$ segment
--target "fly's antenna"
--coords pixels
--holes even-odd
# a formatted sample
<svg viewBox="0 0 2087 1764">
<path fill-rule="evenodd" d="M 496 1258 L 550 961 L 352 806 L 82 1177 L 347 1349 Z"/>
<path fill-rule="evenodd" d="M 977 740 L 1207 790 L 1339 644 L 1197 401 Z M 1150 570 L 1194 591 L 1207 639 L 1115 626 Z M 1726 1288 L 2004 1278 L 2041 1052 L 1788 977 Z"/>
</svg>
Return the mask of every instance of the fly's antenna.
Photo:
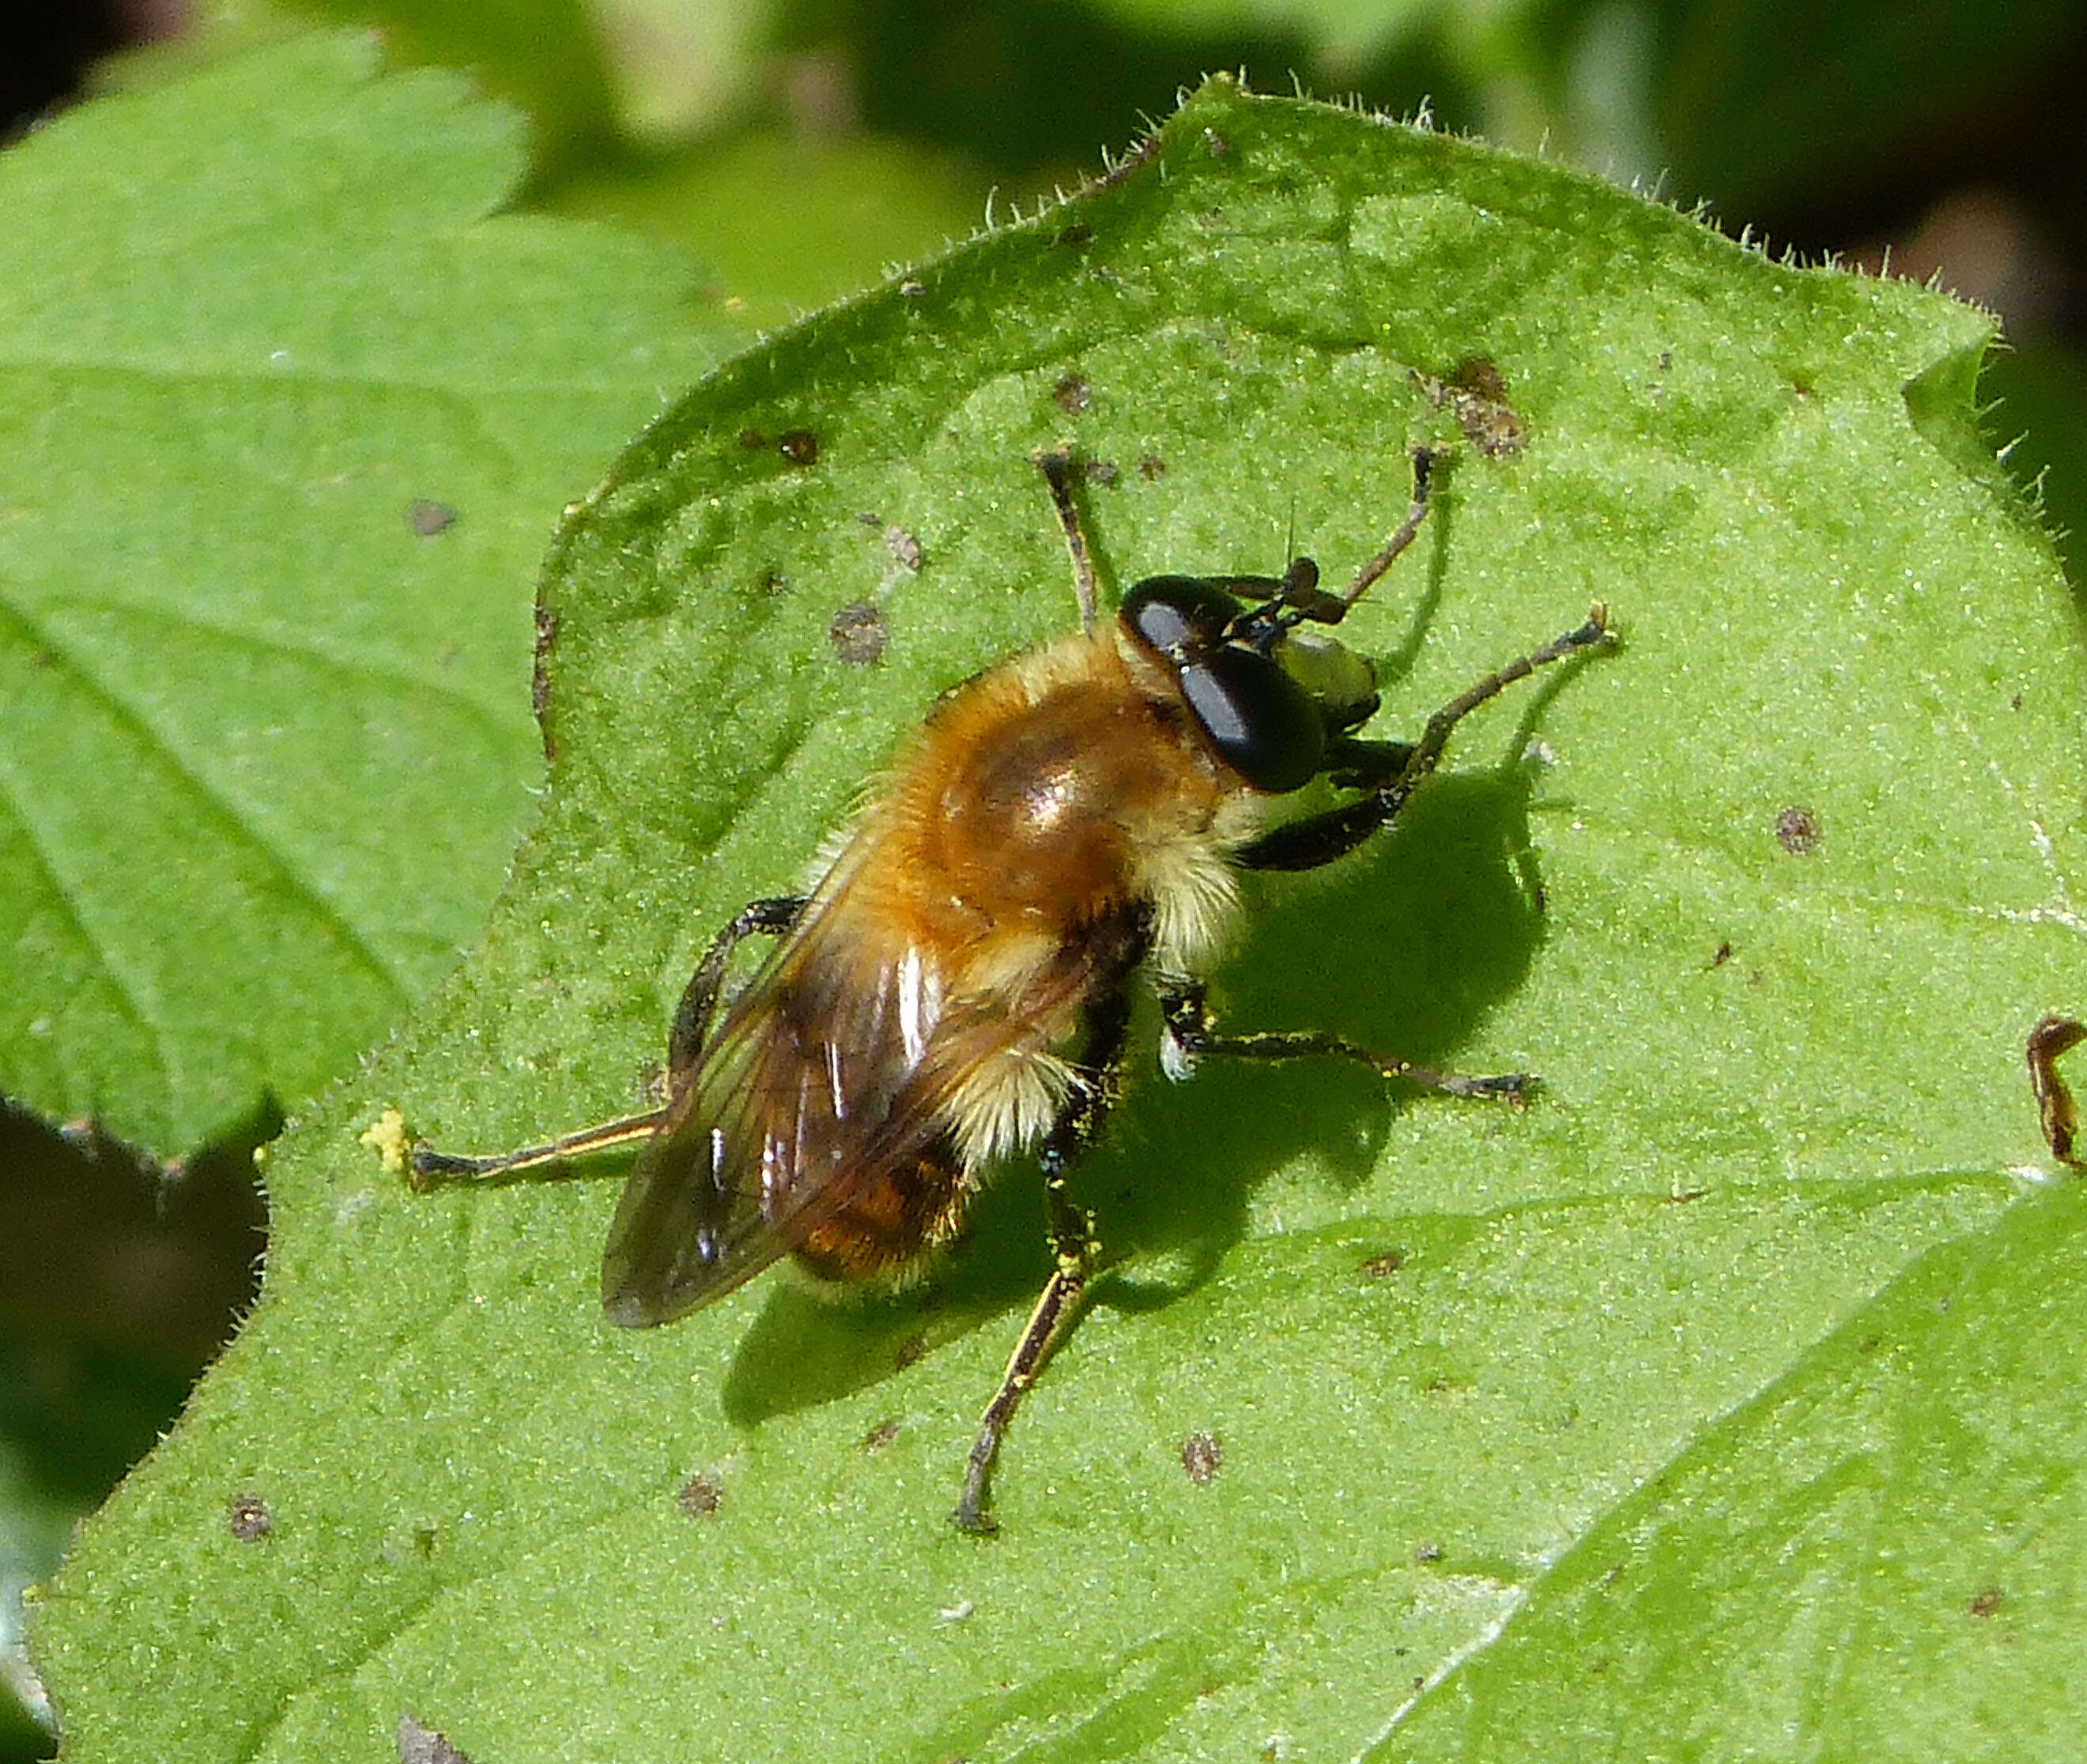
<svg viewBox="0 0 2087 1764">
<path fill-rule="evenodd" d="M 1061 448 L 1039 452 L 1034 456 L 1035 462 L 1045 479 L 1071 559 L 1083 633 L 1090 637 L 1095 633 L 1097 617 L 1097 594 L 1091 556 L 1072 495 L 1072 484 L 1077 468 L 1070 450 Z"/>
<path fill-rule="evenodd" d="M 1424 445 L 1415 445 L 1410 450 L 1413 471 L 1412 498 L 1405 519 L 1376 556 L 1364 565 L 1350 586 L 1338 598 L 1342 611 L 1352 605 L 1384 575 L 1412 541 L 1428 510 L 1436 451 Z"/>
</svg>

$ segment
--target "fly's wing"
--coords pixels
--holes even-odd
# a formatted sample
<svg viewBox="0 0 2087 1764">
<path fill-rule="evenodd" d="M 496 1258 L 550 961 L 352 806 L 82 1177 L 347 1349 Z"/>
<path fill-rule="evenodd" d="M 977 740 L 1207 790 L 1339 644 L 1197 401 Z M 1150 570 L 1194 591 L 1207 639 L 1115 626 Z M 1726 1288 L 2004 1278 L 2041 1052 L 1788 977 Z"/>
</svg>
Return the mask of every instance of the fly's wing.
<svg viewBox="0 0 2087 1764">
<path fill-rule="evenodd" d="M 813 906 L 807 922 L 778 948 L 732 1008 L 627 1180 L 604 1254 L 603 1300 L 610 1320 L 630 1327 L 668 1323 L 732 1289 L 796 1247 L 881 1174 L 931 1154 L 944 1136 L 937 1109 L 948 1086 L 923 1075 L 947 1064 L 928 1057 L 942 1013 L 943 974 L 938 963 L 883 916 L 866 910 L 859 880 L 848 879 Z"/>
</svg>

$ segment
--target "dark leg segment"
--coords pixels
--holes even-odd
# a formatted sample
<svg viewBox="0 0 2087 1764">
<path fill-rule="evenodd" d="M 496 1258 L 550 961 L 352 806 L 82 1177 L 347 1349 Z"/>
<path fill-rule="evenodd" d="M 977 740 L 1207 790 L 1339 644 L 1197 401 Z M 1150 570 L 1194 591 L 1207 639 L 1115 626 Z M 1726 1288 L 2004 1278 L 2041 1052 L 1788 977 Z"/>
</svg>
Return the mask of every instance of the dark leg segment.
<svg viewBox="0 0 2087 1764">
<path fill-rule="evenodd" d="M 1073 566 L 1076 592 L 1083 633 L 1092 637 L 1096 627 L 1098 597 L 1092 558 L 1070 488 L 1077 469 L 1072 453 L 1065 449 L 1039 452 L 1033 459 L 1045 479 Z"/>
<path fill-rule="evenodd" d="M 1234 862 L 1243 869 L 1293 872 L 1320 867 L 1357 849 L 1396 815 L 1404 799 L 1392 800 L 1389 790 L 1380 790 L 1321 813 L 1279 826 L 1250 842 L 1236 854 Z"/>
<path fill-rule="evenodd" d="M 714 939 L 685 990 L 669 1034 L 668 1089 L 674 1093 L 694 1069 L 711 1028 L 727 965 L 736 946 L 752 934 L 780 935 L 794 928 L 808 904 L 804 898 L 770 897 L 750 903 Z M 484 1156 L 452 1156 L 417 1144 L 411 1152 L 411 1185 L 423 1191 L 442 1181 L 497 1178 L 543 1169 L 635 1144 L 655 1131 L 667 1111 L 662 1108 L 599 1124 L 543 1144 L 508 1153 Z"/>
<path fill-rule="evenodd" d="M 1414 480 L 1411 501 L 1405 520 L 1378 553 L 1362 566 L 1354 580 L 1335 602 L 1338 610 L 1314 615 L 1323 622 L 1334 623 L 1384 575 L 1414 539 L 1426 513 L 1430 496 L 1435 451 L 1422 445 L 1411 449 Z"/>
<path fill-rule="evenodd" d="M 668 1093 L 674 1093 L 694 1068 L 708 1039 L 728 961 L 739 944 L 751 935 L 781 935 L 796 928 L 809 902 L 803 897 L 780 897 L 760 899 L 749 904 L 714 940 L 694 971 L 679 1003 L 668 1036 Z"/>
<path fill-rule="evenodd" d="M 1232 1036 L 1216 1035 L 1210 1029 L 1204 986 L 1199 983 L 1167 982 L 1159 989 L 1166 1036 L 1181 1057 L 1165 1062 L 1169 1072 L 1182 1072 L 1205 1055 L 1277 1061 L 1308 1057 L 1336 1057 L 1364 1065 L 1382 1075 L 1449 1095 L 1523 1101 L 1534 1087 L 1534 1080 L 1526 1074 L 1476 1076 L 1445 1072 L 1376 1052 L 1337 1034 L 1321 1031 L 1266 1032 Z"/>
<path fill-rule="evenodd" d="M 1408 790 L 1434 769 L 1453 728 L 1464 716 L 1545 666 L 1610 641 L 1607 608 L 1598 603 L 1591 607 L 1585 624 L 1510 663 L 1478 683 L 1432 715 L 1394 788 L 1402 786 Z"/>
<path fill-rule="evenodd" d="M 1065 1190 L 1067 1174 L 1097 1136 L 1118 1094 L 1130 1018 L 1130 995 L 1127 978 L 1090 1008 L 1082 1079 L 1044 1137 L 1039 1159 L 1044 1176 L 1047 1227 L 1056 1263 L 981 1421 L 980 1430 L 969 1455 L 960 1498 L 951 1519 L 961 1529 L 983 1535 L 997 1528 L 988 1510 L 990 1476 L 1001 1442 L 1022 1400 L 1056 1344 L 1074 1320 L 1090 1276 L 1095 1248 L 1090 1216 L 1071 1200 Z"/>
<path fill-rule="evenodd" d="M 546 1143 L 505 1153 L 477 1156 L 446 1154 L 423 1145 L 414 1145 L 410 1157 L 410 1184 L 416 1191 L 426 1191 L 445 1181 L 498 1178 L 550 1167 L 641 1141 L 655 1131 L 665 1112 L 661 1109 L 595 1125 Z"/>
</svg>

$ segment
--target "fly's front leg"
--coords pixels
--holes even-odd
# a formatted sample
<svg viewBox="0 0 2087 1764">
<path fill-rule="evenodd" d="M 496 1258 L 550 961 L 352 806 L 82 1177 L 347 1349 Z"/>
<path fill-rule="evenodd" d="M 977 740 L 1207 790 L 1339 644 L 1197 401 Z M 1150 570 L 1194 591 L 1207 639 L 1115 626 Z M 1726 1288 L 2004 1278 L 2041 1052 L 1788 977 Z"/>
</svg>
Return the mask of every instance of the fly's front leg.
<svg viewBox="0 0 2087 1764">
<path fill-rule="evenodd" d="M 1189 1076 L 1199 1058 L 1211 1056 L 1275 1061 L 1309 1057 L 1334 1057 L 1359 1063 L 1381 1075 L 1449 1095 L 1525 1101 L 1535 1086 L 1535 1079 L 1526 1074 L 1477 1076 L 1446 1072 L 1377 1052 L 1334 1033 L 1317 1031 L 1265 1032 L 1223 1036 L 1214 1032 L 1202 983 L 1170 979 L 1157 988 L 1163 1019 L 1162 1063 L 1169 1077 Z"/>
<path fill-rule="evenodd" d="M 1049 1354 L 1074 1321 L 1090 1276 L 1096 1246 L 1090 1215 L 1072 1201 L 1065 1189 L 1069 1171 L 1097 1136 L 1119 1093 L 1130 1013 L 1129 986 L 1119 978 L 1111 993 L 1090 1008 L 1082 1076 L 1044 1138 L 1038 1159 L 1044 1179 L 1047 1228 L 1055 1263 L 984 1415 L 967 1461 L 961 1494 L 951 1519 L 960 1529 L 982 1535 L 997 1528 L 988 1510 L 990 1476 L 1003 1437 Z"/>
<path fill-rule="evenodd" d="M 1431 717 L 1418 744 L 1345 739 L 1331 744 L 1325 768 L 1338 786 L 1362 789 L 1367 793 L 1355 801 L 1274 829 L 1244 846 L 1233 859 L 1241 868 L 1294 871 L 1317 867 L 1354 850 L 1398 815 L 1414 792 L 1436 769 L 1451 731 L 1463 718 L 1509 687 L 1550 664 L 1611 641 L 1605 609 L 1597 604 L 1584 624 L 1485 677 Z"/>
<path fill-rule="evenodd" d="M 1326 768 L 1338 787 L 1361 789 L 1368 794 L 1333 809 L 1278 827 L 1253 841 L 1236 854 L 1234 861 L 1240 868 L 1293 872 L 1321 867 L 1357 849 L 1398 813 L 1414 786 L 1398 787 L 1417 751 L 1412 744 L 1347 739 L 1332 745 Z"/>
<path fill-rule="evenodd" d="M 410 1182 L 416 1191 L 426 1191 L 445 1181 L 497 1179 L 543 1170 L 556 1175 L 555 1165 L 634 1144 L 651 1136 L 666 1112 L 661 1108 L 598 1124 L 545 1143 L 503 1153 L 476 1156 L 444 1153 L 424 1145 L 414 1145 L 410 1157 Z M 729 958 L 740 943 L 753 934 L 781 935 L 794 928 L 808 904 L 804 898 L 768 897 L 750 903 L 713 940 L 685 988 L 669 1033 L 668 1069 L 670 1097 L 694 1068 L 715 1020 L 717 1003 Z"/>
</svg>

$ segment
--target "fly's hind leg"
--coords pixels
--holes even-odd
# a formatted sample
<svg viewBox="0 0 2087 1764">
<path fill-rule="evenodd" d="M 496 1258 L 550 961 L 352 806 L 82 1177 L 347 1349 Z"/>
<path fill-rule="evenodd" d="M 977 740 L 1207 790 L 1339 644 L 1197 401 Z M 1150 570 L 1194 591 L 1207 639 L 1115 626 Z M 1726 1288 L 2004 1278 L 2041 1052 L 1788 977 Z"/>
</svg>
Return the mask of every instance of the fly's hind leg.
<svg viewBox="0 0 2087 1764">
<path fill-rule="evenodd" d="M 1047 1174 L 1046 1198 L 1050 1216 L 1049 1229 L 1056 1263 L 1005 1370 L 996 1394 L 982 1417 L 979 1433 L 969 1454 L 960 1498 L 950 1518 L 961 1530 L 985 1535 L 997 1528 L 988 1509 L 990 1476 L 1002 1439 L 1024 1395 L 1034 1383 L 1048 1354 L 1075 1319 L 1090 1276 L 1095 1246 L 1089 1216 L 1065 1196 L 1060 1178 Z"/>
<path fill-rule="evenodd" d="M 1119 1092 L 1130 1016 L 1129 988 L 1121 979 L 1090 1008 L 1082 1076 L 1044 1136 L 1038 1157 L 1044 1182 L 1047 1229 L 1055 1263 L 983 1418 L 968 1459 L 958 1504 L 950 1517 L 959 1528 L 979 1535 L 997 1528 L 988 1509 L 990 1476 L 1002 1441 L 1023 1396 L 1035 1383 L 1048 1357 L 1075 1320 L 1092 1271 L 1096 1246 L 1091 1216 L 1072 1201 L 1065 1189 L 1069 1171 L 1099 1132 Z"/>
<path fill-rule="evenodd" d="M 664 1111 L 654 1110 L 600 1123 L 547 1142 L 506 1153 L 480 1155 L 446 1153 L 416 1142 L 411 1148 L 408 1182 L 414 1191 L 425 1193 L 444 1183 L 459 1181 L 493 1181 L 538 1174 L 555 1177 L 570 1174 L 561 1167 L 571 1161 L 641 1142 L 655 1130 Z"/>
<path fill-rule="evenodd" d="M 694 1069 L 709 1037 L 729 958 L 738 945 L 751 935 L 783 935 L 796 927 L 808 903 L 800 897 L 762 898 L 749 904 L 716 935 L 697 966 L 678 1005 L 668 1040 L 668 1089 L 670 1099 Z M 410 1154 L 410 1182 L 416 1191 L 425 1191 L 445 1181 L 497 1179 L 540 1171 L 548 1172 L 574 1159 L 611 1151 L 641 1141 L 655 1131 L 666 1112 L 664 1107 L 595 1125 L 543 1144 L 502 1153 L 479 1156 L 448 1154 L 416 1144 Z"/>
<path fill-rule="evenodd" d="M 1444 1071 L 1373 1050 L 1334 1033 L 1308 1030 L 1221 1035 L 1214 1032 L 1201 983 L 1167 980 L 1157 987 L 1163 1021 L 1162 1064 L 1171 1077 L 1187 1076 L 1197 1060 L 1206 1056 L 1276 1061 L 1313 1057 L 1334 1057 L 1361 1064 L 1381 1075 L 1449 1095 L 1526 1101 L 1537 1083 L 1528 1073 L 1481 1076 Z"/>
</svg>

